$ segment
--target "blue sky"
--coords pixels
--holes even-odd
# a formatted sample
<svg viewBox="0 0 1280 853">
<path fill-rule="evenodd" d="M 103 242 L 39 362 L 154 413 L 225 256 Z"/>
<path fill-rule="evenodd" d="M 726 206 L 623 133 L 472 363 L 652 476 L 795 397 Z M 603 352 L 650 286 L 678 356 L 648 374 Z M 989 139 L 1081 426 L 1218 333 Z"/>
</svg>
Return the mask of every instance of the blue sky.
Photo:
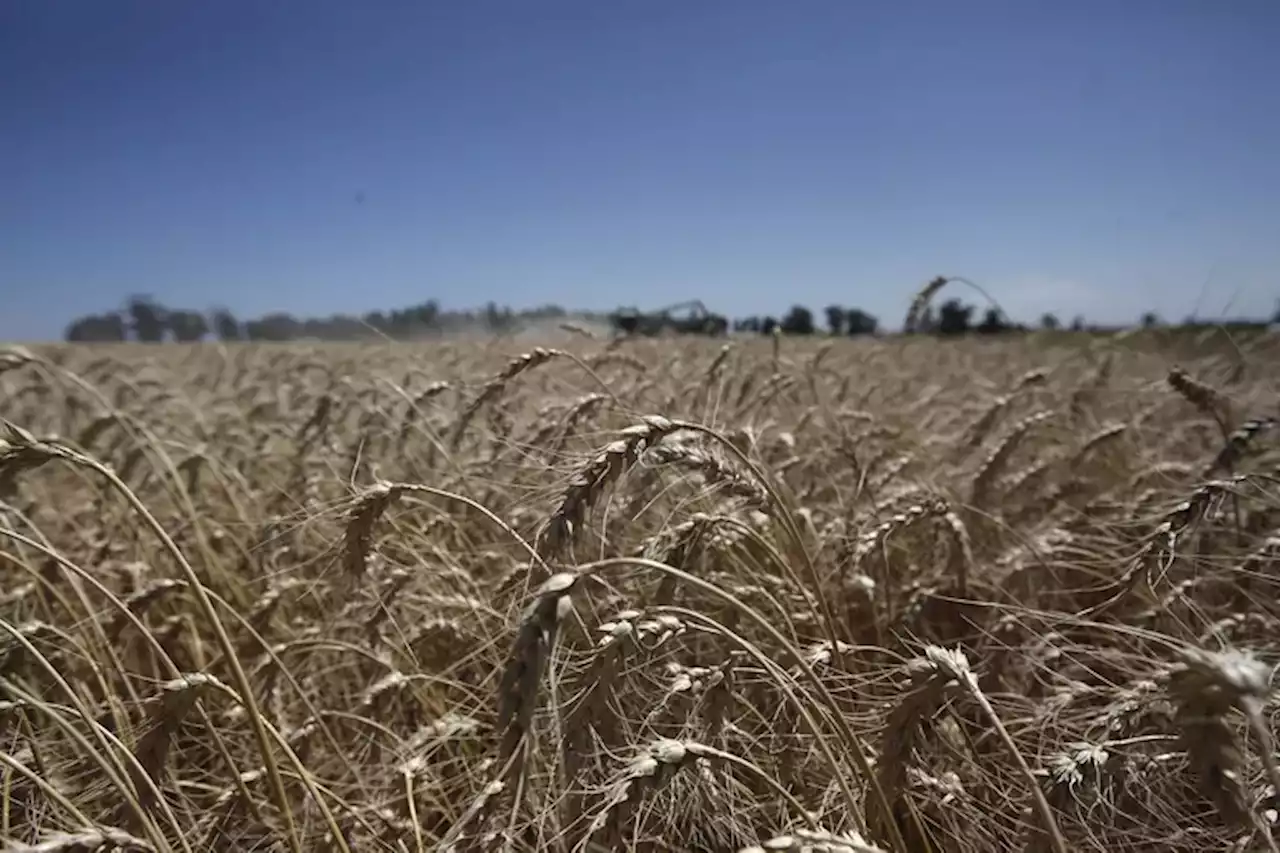
<svg viewBox="0 0 1280 853">
<path fill-rule="evenodd" d="M 608 309 L 626 301 L 652 307 L 693 296 L 730 315 L 839 303 L 862 306 L 896 326 L 915 286 L 941 272 L 980 282 L 1016 317 L 1033 321 L 1042 311 L 1126 321 L 1151 306 L 1167 317 L 1270 312 L 1280 294 L 1280 5 L 1272 0 L 1078 0 L 900 0 L 538 0 L 380 0 L 217 0 L 4 0 L 0 20 L 0 339 L 55 337 L 76 313 L 116 307 L 129 292 L 150 292 L 167 304 L 198 309 L 223 303 L 244 316 L 280 309 L 308 315 L 395 307 L 433 297 L 453 308 L 496 302 Z"/>
</svg>

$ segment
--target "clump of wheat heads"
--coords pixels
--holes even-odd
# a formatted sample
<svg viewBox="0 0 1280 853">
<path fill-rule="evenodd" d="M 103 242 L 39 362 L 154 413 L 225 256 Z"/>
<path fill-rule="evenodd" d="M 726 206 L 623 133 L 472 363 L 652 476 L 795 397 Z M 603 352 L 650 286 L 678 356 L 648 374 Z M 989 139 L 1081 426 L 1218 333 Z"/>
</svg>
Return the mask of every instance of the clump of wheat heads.
<svg viewBox="0 0 1280 853">
<path fill-rule="evenodd" d="M 1233 415 L 1231 402 L 1226 396 L 1208 384 L 1194 378 L 1182 367 L 1173 367 L 1166 378 L 1171 388 L 1203 414 L 1213 419 L 1219 426 L 1225 435 L 1229 436 L 1232 430 Z"/>
<path fill-rule="evenodd" d="M 1259 819 L 1252 814 L 1246 788 L 1245 761 L 1237 739 L 1228 721 L 1228 714 L 1233 708 L 1241 711 L 1258 742 L 1259 752 L 1275 790 L 1280 791 L 1280 769 L 1277 764 L 1269 726 L 1263 716 L 1263 703 L 1269 698 L 1271 669 L 1252 655 L 1232 648 L 1218 653 L 1189 647 L 1181 652 L 1179 663 L 1168 676 L 1167 685 L 1177 709 L 1177 719 L 1184 747 L 1200 782 L 1200 790 L 1227 822 L 1245 829 L 1253 828 Z"/>
<path fill-rule="evenodd" d="M 481 408 L 499 398 L 508 384 L 517 377 L 542 365 L 563 354 L 560 350 L 538 347 L 513 359 L 498 373 L 487 381 L 459 416 L 451 436 L 450 444 L 453 449 L 457 449 L 469 425 Z"/>
<path fill-rule="evenodd" d="M 587 465 L 577 472 L 561 496 L 540 536 L 538 545 L 540 553 L 548 557 L 557 554 L 571 539 L 594 503 L 609 486 L 635 465 L 642 453 L 682 426 L 662 416 L 647 416 L 638 424 L 623 430 L 619 438 L 602 449 Z"/>
<path fill-rule="evenodd" d="M 571 573 L 557 573 L 543 583 L 523 615 L 501 679 L 497 727 L 503 734 L 500 756 L 504 760 L 513 755 L 530 730 L 538 695 L 538 686 L 554 644 L 559 625 L 571 608 L 571 593 L 579 578 Z"/>
<path fill-rule="evenodd" d="M 8 845 L 4 849 L 5 853 L 97 853 L 105 850 L 120 851 L 120 853 L 156 853 L 156 847 L 149 842 L 118 829 L 108 828 L 90 828 L 68 833 L 58 833 L 41 842 L 29 845 L 19 844 Z"/>
<path fill-rule="evenodd" d="M 148 784 L 137 774 L 144 773 L 153 782 L 158 781 L 171 749 L 176 733 L 202 696 L 212 689 L 231 692 L 215 678 L 203 673 L 187 673 L 162 685 L 160 694 L 152 700 L 145 731 L 135 749 L 136 766 L 129 765 L 134 775 L 134 783 L 139 793 L 139 802 L 145 809 L 154 805 L 153 784 Z"/>
<path fill-rule="evenodd" d="M 792 851 L 799 853 L 885 853 L 882 848 L 872 845 L 856 832 L 842 833 L 834 833 L 820 830 L 798 829 L 791 833 L 775 836 L 759 845 L 744 848 L 738 853 L 766 853 Z"/>
</svg>

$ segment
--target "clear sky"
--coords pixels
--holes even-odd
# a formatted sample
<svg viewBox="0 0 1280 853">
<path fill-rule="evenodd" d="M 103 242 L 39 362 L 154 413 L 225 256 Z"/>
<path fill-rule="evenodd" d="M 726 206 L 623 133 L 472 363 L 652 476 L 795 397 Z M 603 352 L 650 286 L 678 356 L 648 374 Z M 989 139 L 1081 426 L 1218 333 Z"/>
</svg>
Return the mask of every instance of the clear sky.
<svg viewBox="0 0 1280 853">
<path fill-rule="evenodd" d="M 1015 317 L 1033 322 L 1043 310 L 1107 321 L 1132 319 L 1149 307 L 1168 317 L 1271 312 L 1280 289 L 1280 3 L 1275 0 L 585 0 L 308 0 L 3 0 L 0 4 L 0 339 L 55 337 L 75 314 L 117 307 L 129 292 L 148 292 L 173 307 L 228 306 L 243 316 L 279 309 L 310 315 L 396 307 L 433 297 L 454 308 L 500 303 L 609 309 L 624 301 L 651 307 L 694 296 L 728 315 L 784 311 L 790 303 L 859 305 L 897 326 L 914 287 L 937 274 L 964 275 L 987 287 Z"/>
</svg>

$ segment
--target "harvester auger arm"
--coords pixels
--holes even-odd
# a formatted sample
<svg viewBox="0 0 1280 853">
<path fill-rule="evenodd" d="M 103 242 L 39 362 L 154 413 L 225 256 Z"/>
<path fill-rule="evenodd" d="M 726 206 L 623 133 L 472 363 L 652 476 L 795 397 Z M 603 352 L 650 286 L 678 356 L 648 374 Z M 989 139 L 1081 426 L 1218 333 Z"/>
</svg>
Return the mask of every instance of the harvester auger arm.
<svg viewBox="0 0 1280 853">
<path fill-rule="evenodd" d="M 709 313 L 705 306 L 700 300 L 694 299 L 670 305 L 659 310 L 653 313 L 660 315 L 668 315 L 685 308 L 695 308 L 697 312 L 700 316 L 704 317 Z"/>
</svg>

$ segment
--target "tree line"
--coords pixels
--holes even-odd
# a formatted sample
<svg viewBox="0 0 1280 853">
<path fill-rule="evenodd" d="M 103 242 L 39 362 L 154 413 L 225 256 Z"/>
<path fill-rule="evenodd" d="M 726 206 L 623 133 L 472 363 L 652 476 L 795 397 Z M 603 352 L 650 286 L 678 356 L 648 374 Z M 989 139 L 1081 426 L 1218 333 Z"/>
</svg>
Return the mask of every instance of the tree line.
<svg viewBox="0 0 1280 853">
<path fill-rule="evenodd" d="M 526 323 L 571 318 L 605 321 L 606 316 L 589 312 L 569 312 L 555 304 L 515 312 L 511 308 L 490 303 L 481 311 L 445 311 L 434 299 L 399 310 L 369 312 L 361 316 L 339 314 L 326 317 L 300 319 L 286 312 L 277 312 L 242 321 L 225 307 L 206 312 L 166 307 L 150 296 L 131 296 L 122 309 L 81 316 L 69 324 L 63 337 L 69 342 L 199 342 L 212 337 L 222 341 L 283 341 L 309 338 L 336 341 L 379 338 L 412 339 L 452 331 L 478 328 L 497 333 L 513 330 Z M 786 334 L 809 335 L 818 332 L 812 311 L 797 304 L 784 317 L 756 316 L 740 318 L 732 324 L 735 331 L 771 334 L 776 329 Z M 881 325 L 876 317 L 860 309 L 832 305 L 825 308 L 826 326 L 831 334 L 852 336 L 878 333 Z"/>
<path fill-rule="evenodd" d="M 497 333 L 516 330 L 524 324 L 573 318 L 604 321 L 607 316 L 586 312 L 569 312 L 555 304 L 519 311 L 491 302 L 479 311 L 443 310 L 434 299 L 392 311 L 372 311 L 360 316 L 340 314 L 319 318 L 298 318 L 282 311 L 242 321 L 224 307 L 206 312 L 166 307 L 150 296 L 131 296 L 121 309 L 79 317 L 67 327 L 64 338 L 73 342 L 167 341 L 198 342 L 212 337 L 222 341 L 282 341 L 304 339 L 339 341 L 385 338 L 408 340 L 459 330 L 481 329 Z M 833 304 L 824 308 L 824 325 L 820 328 L 812 310 L 798 303 L 781 316 L 753 315 L 733 320 L 732 329 L 740 333 L 811 335 L 821 332 L 835 336 L 875 335 L 881 331 L 879 319 L 865 310 Z M 983 335 L 1030 331 L 1030 326 L 1012 321 L 994 306 L 979 312 L 977 307 L 954 297 L 936 306 L 927 306 L 915 331 L 945 337 L 974 333 Z M 1064 329 L 1064 324 L 1051 312 L 1039 319 L 1038 328 L 1049 331 Z M 1077 315 L 1066 328 L 1076 331 L 1102 331 Z M 1232 321 L 1233 326 L 1258 326 L 1280 322 L 1280 309 L 1267 321 Z M 1148 311 L 1138 322 L 1148 328 L 1164 325 L 1157 315 Z M 1190 318 L 1182 326 L 1202 325 Z"/>
<path fill-rule="evenodd" d="M 1028 327 L 1010 321 L 995 307 L 987 309 L 980 321 L 975 322 L 976 307 L 964 303 L 958 299 L 950 299 L 940 305 L 936 311 L 932 306 L 927 307 L 918 328 L 919 332 L 944 336 L 959 335 L 975 332 L 981 334 L 992 334 L 1019 330 L 1026 331 Z M 771 334 L 776 330 L 784 334 L 812 335 L 819 331 L 813 312 L 803 305 L 796 305 L 780 318 L 769 316 L 750 316 L 734 321 L 734 331 Z M 832 304 L 824 309 L 826 334 L 837 336 L 876 335 L 880 330 L 880 323 L 877 317 L 859 308 L 850 308 Z M 1057 327 L 1055 318 L 1052 322 Z"/>
<path fill-rule="evenodd" d="M 1034 328 L 1042 331 L 1113 332 L 1126 328 L 1128 324 L 1104 325 L 1090 323 L 1078 314 L 1066 325 L 1052 311 L 1042 314 L 1035 327 L 1011 320 L 998 307 L 992 306 L 982 310 L 957 298 L 951 298 L 936 306 L 927 304 L 915 328 L 915 333 L 946 337 L 972 334 L 987 335 L 1030 332 Z M 748 316 L 734 321 L 733 328 L 739 332 L 774 333 L 808 335 L 819 333 L 813 312 L 801 305 L 795 305 L 781 318 L 770 316 Z M 860 309 L 831 305 L 825 309 L 825 332 L 830 335 L 874 335 L 880 332 L 878 318 Z M 1222 326 L 1232 329 L 1257 329 L 1280 324 L 1280 302 L 1272 316 L 1265 319 L 1249 318 L 1212 321 L 1188 317 L 1179 324 L 1166 324 L 1155 312 L 1145 312 L 1138 318 L 1137 325 L 1145 329 L 1169 326 L 1186 329 Z"/>
<path fill-rule="evenodd" d="M 213 337 L 223 341 L 283 341 L 309 338 L 334 341 L 386 338 L 412 339 L 455 330 L 482 328 L 497 332 L 512 329 L 526 322 L 566 318 L 568 313 L 557 305 L 548 305 L 518 312 L 492 302 L 480 311 L 443 310 L 435 300 L 391 311 L 372 311 L 359 316 L 342 314 L 316 318 L 298 318 L 284 311 L 242 321 L 225 307 L 206 312 L 166 307 L 150 296 L 130 296 L 122 309 L 79 317 L 67 326 L 64 336 L 67 341 L 82 342 L 161 341 L 198 342 Z"/>
</svg>

